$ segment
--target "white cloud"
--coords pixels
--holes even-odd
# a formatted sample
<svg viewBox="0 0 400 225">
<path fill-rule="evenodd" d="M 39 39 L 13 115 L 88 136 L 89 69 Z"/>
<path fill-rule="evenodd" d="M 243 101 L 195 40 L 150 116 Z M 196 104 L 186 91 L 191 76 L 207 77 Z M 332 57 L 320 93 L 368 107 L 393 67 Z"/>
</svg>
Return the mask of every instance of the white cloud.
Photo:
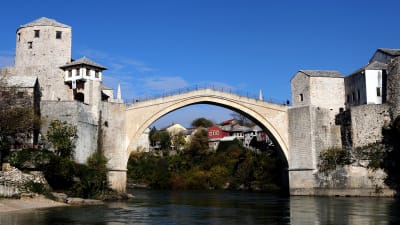
<svg viewBox="0 0 400 225">
<path fill-rule="evenodd" d="M 156 71 L 156 69 L 139 60 L 125 57 L 121 56 L 112 56 L 105 52 L 100 51 L 93 49 L 84 49 L 79 51 L 79 53 L 93 60 L 100 60 L 104 62 L 104 66 L 110 68 L 108 69 L 114 73 L 129 74 L 135 71 L 141 73 L 145 73 L 152 72 Z"/>
<path fill-rule="evenodd" d="M 180 88 L 184 88 L 189 86 L 187 82 L 183 78 L 178 76 L 168 77 L 162 77 L 159 76 L 155 77 L 150 77 L 142 78 L 141 81 L 143 84 L 144 88 L 149 89 L 155 91 L 167 91 L 176 90 Z"/>
</svg>

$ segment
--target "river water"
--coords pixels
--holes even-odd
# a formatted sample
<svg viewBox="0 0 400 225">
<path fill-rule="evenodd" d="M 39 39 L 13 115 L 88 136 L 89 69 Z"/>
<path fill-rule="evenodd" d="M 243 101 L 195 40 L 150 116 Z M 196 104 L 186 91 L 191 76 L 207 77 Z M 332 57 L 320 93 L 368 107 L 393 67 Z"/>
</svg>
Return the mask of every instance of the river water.
<svg viewBox="0 0 400 225">
<path fill-rule="evenodd" d="M 400 200 L 388 198 L 361 198 L 339 197 L 284 197 L 263 193 L 235 192 L 177 191 L 133 190 L 136 199 L 126 202 L 110 202 L 103 206 L 69 207 L 43 209 L 0 214 L 0 224 L 15 225 L 109 225 L 136 224 L 223 224 L 230 225 L 241 224 L 294 224 L 298 225 L 307 224 L 319 225 L 338 224 L 369 224 L 373 225 L 388 224 L 400 224 Z"/>
</svg>

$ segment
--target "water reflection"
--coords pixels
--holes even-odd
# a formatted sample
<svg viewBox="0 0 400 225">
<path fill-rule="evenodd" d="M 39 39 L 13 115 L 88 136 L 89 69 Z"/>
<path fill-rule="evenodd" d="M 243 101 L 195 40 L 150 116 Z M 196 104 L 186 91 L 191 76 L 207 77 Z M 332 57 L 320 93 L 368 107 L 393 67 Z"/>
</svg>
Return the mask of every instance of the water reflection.
<svg viewBox="0 0 400 225">
<path fill-rule="evenodd" d="M 291 224 L 366 224 L 364 225 L 373 224 L 391 224 L 392 219 L 395 219 L 396 224 L 400 223 L 399 216 L 391 209 L 395 209 L 399 210 L 399 205 L 394 199 L 384 198 L 342 198 L 338 197 L 334 198 L 324 197 L 292 197 L 290 200 L 290 204 Z"/>
<path fill-rule="evenodd" d="M 317 197 L 296 197 L 286 198 L 268 194 L 239 192 L 178 192 L 156 191 L 135 191 L 136 198 L 128 202 L 113 202 L 103 206 L 58 208 L 0 214 L 0 224 L 11 224 L 15 225 L 30 224 L 44 225 L 49 224 L 56 224 L 60 225 L 71 224 L 120 225 L 125 224 L 297 224 L 390 224 L 400 224 L 400 205 L 397 200 L 388 198 L 339 198 Z"/>
</svg>

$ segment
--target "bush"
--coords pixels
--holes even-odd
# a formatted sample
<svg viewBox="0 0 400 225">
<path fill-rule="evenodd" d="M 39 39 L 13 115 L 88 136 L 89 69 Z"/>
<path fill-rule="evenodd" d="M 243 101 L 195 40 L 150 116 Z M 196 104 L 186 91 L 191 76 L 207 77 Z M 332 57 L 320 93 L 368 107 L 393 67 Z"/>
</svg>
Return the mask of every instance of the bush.
<svg viewBox="0 0 400 225">
<path fill-rule="evenodd" d="M 74 183 L 75 167 L 75 162 L 68 158 L 63 158 L 56 155 L 52 155 L 54 156 L 51 156 L 48 164 L 44 166 L 43 171 L 46 179 L 51 187 L 57 190 L 66 190 L 70 189 L 73 185 Z"/>
<path fill-rule="evenodd" d="M 87 165 L 77 164 L 75 166 L 75 170 L 76 176 L 78 181 L 76 181 L 71 189 L 71 193 L 76 196 L 87 198 L 95 198 L 99 199 L 108 191 L 107 176 L 107 171 L 108 171 L 106 166 L 107 160 L 103 154 L 96 152 L 89 157 L 87 161 Z"/>
<path fill-rule="evenodd" d="M 29 181 L 26 185 L 25 183 L 25 187 L 31 192 L 48 196 L 50 192 L 48 188 L 47 188 L 45 184 L 37 182 L 31 181 Z"/>
<path fill-rule="evenodd" d="M 350 152 L 346 149 L 336 147 L 332 147 L 325 150 L 321 151 L 319 158 L 319 162 L 318 167 L 320 172 L 324 172 L 326 173 L 330 171 L 335 170 L 337 166 L 339 166 L 350 165 L 352 161 L 351 160 L 351 156 Z"/>
<path fill-rule="evenodd" d="M 54 153 L 50 151 L 46 150 L 30 149 L 23 149 L 19 151 L 14 151 L 9 155 L 8 159 L 7 159 L 10 164 L 15 167 L 22 170 L 27 169 L 37 168 L 38 169 L 43 169 L 45 165 L 49 163 L 51 157 L 54 156 Z"/>
</svg>

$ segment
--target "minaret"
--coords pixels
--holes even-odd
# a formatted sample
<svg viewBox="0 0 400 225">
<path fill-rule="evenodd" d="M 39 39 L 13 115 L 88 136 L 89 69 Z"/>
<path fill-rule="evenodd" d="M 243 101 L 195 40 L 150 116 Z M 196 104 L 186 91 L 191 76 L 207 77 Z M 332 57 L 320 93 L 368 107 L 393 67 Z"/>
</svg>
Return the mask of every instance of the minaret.
<svg viewBox="0 0 400 225">
<path fill-rule="evenodd" d="M 263 101 L 263 94 L 261 88 L 259 91 L 259 100 L 262 101 Z"/>
<path fill-rule="evenodd" d="M 117 102 L 119 103 L 123 103 L 121 91 L 120 83 L 118 83 L 117 94 Z"/>
</svg>

